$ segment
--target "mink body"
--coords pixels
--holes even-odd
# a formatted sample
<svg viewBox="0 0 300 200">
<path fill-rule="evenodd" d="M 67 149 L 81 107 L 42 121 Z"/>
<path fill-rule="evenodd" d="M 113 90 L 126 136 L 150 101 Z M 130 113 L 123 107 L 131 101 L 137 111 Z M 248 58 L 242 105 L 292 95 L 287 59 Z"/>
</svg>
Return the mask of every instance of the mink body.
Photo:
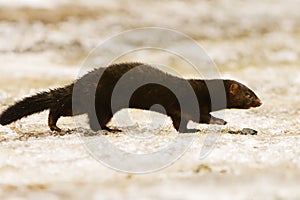
<svg viewBox="0 0 300 200">
<path fill-rule="evenodd" d="M 0 118 L 0 124 L 5 125 L 9 124 L 23 117 L 49 109 L 48 126 L 53 131 L 61 131 L 56 124 L 58 120 L 61 116 L 73 116 L 87 113 L 89 117 L 90 128 L 95 131 L 102 129 L 112 131 L 107 125 L 115 113 L 124 108 L 133 108 L 156 111 L 168 115 L 172 120 L 175 129 L 180 132 L 193 132 L 197 131 L 186 127 L 189 120 L 200 123 L 225 125 L 227 121 L 213 117 L 210 112 L 228 108 L 246 109 L 261 106 L 261 101 L 252 90 L 240 83 L 233 80 L 228 80 L 216 79 L 212 80 L 188 79 L 188 80 L 173 76 L 151 66 L 143 63 L 123 63 L 110 65 L 106 68 L 99 68 L 85 75 L 71 84 L 64 87 L 40 93 L 22 100 L 13 105 L 3 112 Z M 191 89 L 196 97 L 196 105 L 189 99 Z M 225 102 L 216 103 L 212 103 L 211 96 L 211 89 L 214 94 L 214 102 L 225 98 Z M 164 109 L 157 109 L 156 104 L 161 105 Z"/>
</svg>

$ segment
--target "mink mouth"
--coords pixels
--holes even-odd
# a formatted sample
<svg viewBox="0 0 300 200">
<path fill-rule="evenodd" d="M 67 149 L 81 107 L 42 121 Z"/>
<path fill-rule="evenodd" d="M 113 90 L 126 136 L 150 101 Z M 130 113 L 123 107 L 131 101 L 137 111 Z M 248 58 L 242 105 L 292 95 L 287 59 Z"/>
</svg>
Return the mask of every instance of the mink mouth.
<svg viewBox="0 0 300 200">
<path fill-rule="evenodd" d="M 259 98 L 256 102 L 256 107 L 263 105 L 262 104 L 262 102 Z"/>
<path fill-rule="evenodd" d="M 251 104 L 247 106 L 249 107 L 247 108 L 252 108 L 261 106 L 262 104 L 261 100 L 257 99 L 259 100 L 257 100 Z"/>
</svg>

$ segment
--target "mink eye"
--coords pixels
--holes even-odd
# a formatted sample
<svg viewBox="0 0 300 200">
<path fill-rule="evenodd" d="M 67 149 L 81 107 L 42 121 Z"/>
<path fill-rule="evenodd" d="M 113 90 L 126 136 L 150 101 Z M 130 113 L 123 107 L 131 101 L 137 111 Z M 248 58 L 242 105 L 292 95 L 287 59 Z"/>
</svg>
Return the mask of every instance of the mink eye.
<svg viewBox="0 0 300 200">
<path fill-rule="evenodd" d="M 246 98 L 251 99 L 252 97 L 253 96 L 249 93 L 247 93 L 246 96 Z"/>
</svg>

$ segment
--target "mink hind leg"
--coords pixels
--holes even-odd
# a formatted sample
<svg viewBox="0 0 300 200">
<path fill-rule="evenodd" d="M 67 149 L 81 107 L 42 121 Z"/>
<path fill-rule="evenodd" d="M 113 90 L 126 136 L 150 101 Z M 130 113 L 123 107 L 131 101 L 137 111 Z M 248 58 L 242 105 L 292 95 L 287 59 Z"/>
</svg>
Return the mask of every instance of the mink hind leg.
<svg viewBox="0 0 300 200">
<path fill-rule="evenodd" d="M 97 115 L 94 115 L 90 113 L 88 115 L 89 117 L 89 121 L 91 129 L 96 132 L 97 131 L 102 130 L 106 130 L 110 132 L 120 132 L 120 130 L 118 129 L 112 129 L 107 126 L 107 124 L 111 119 L 113 116 L 113 115 L 110 111 L 106 111 L 102 110 L 100 111 L 98 110 L 96 114 Z"/>
<path fill-rule="evenodd" d="M 51 130 L 54 131 L 60 132 L 62 130 L 56 125 L 58 120 L 61 116 L 74 116 L 74 113 L 72 112 L 72 108 L 69 103 L 67 103 L 65 104 L 50 108 L 48 119 L 48 125 Z"/>
<path fill-rule="evenodd" d="M 173 124 L 174 128 L 180 133 L 194 133 L 200 131 L 197 129 L 188 129 L 187 126 L 189 119 L 185 118 L 186 117 L 179 115 L 181 114 L 174 114 L 169 116 L 171 117 Z"/>
<path fill-rule="evenodd" d="M 51 131 L 55 131 L 60 132 L 61 130 L 58 126 L 57 128 L 57 124 L 56 126 L 58 120 L 61 116 L 61 114 L 54 109 L 50 109 L 49 115 L 48 118 L 48 125 Z"/>
</svg>

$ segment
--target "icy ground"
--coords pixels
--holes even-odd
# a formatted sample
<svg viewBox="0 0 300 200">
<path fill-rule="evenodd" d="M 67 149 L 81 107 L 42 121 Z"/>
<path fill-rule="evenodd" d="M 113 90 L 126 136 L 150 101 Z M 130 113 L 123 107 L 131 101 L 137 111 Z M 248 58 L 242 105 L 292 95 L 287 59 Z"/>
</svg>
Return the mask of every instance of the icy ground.
<svg viewBox="0 0 300 200">
<path fill-rule="evenodd" d="M 150 26 L 160 26 L 177 30 L 185 33 L 202 45 L 218 67 L 221 77 L 235 79 L 244 83 L 253 89 L 262 100 L 263 106 L 255 109 L 245 110 L 226 110 L 224 119 L 229 123 L 218 131 L 216 142 L 212 151 L 204 158 L 200 158 L 200 153 L 209 131 L 218 128 L 200 125 L 201 131 L 195 134 L 187 134 L 183 137 L 194 137 L 193 143 L 186 153 L 172 165 L 157 172 L 139 175 L 121 173 L 106 167 L 89 154 L 78 131 L 74 131 L 76 124 L 73 118 L 61 118 L 58 125 L 65 130 L 72 129 L 65 135 L 54 135 L 47 128 L 47 111 L 20 120 L 8 126 L 0 126 L 0 199 L 173 199 L 300 199 L 300 193 L 300 122 L 300 28 L 299 0 L 276 0 L 252 1 L 226 0 L 200 1 L 196 0 L 180 1 L 143 1 L 139 0 L 121 1 L 40 1 L 24 1 L 0 1 L 0 112 L 17 100 L 42 90 L 66 85 L 76 79 L 83 62 L 90 50 L 113 35 L 129 29 Z M 176 135 L 169 118 L 140 111 L 132 111 L 132 121 L 127 122 L 122 111 L 112 120 L 112 126 L 120 127 L 124 132 L 102 135 L 109 141 L 121 150 L 139 154 L 153 152 L 166 146 Z M 121 59 L 169 64 L 187 77 L 194 76 L 183 68 L 178 60 L 152 52 L 141 52 Z M 258 135 L 238 135 L 228 134 L 227 130 L 239 130 L 246 127 L 258 130 Z M 84 132 L 89 132 L 86 116 L 81 116 L 78 123 Z M 156 126 L 149 125 L 149 116 L 157 122 Z M 107 56 L 111 52 L 103 52 L 102 56 Z"/>
</svg>

